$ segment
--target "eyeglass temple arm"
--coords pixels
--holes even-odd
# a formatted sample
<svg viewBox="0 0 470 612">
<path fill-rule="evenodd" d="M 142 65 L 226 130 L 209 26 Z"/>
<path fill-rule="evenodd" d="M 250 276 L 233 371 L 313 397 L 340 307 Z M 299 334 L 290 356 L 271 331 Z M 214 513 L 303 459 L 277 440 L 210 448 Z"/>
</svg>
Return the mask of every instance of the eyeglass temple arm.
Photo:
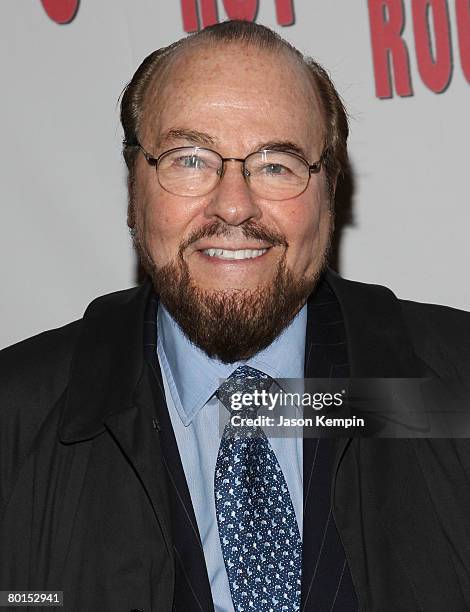
<svg viewBox="0 0 470 612">
<path fill-rule="evenodd" d="M 326 156 L 327 150 L 327 148 L 325 148 L 322 153 L 320 159 L 316 162 L 308 166 L 311 174 L 315 174 L 319 172 Z"/>
<path fill-rule="evenodd" d="M 158 163 L 158 158 L 156 158 L 150 155 L 137 140 L 134 144 L 128 145 L 129 146 L 137 147 L 142 153 L 146 160 L 150 165 L 155 165 L 155 167 Z"/>
</svg>

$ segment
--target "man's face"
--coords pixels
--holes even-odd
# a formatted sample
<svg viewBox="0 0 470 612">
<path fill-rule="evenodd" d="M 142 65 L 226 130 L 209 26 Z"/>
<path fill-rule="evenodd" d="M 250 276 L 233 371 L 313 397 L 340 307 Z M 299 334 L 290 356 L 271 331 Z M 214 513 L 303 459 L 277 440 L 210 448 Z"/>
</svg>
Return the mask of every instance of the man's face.
<svg viewBox="0 0 470 612">
<path fill-rule="evenodd" d="M 223 178 L 212 192 L 200 197 L 183 197 L 166 192 L 159 184 L 155 171 L 140 154 L 136 161 L 134 186 L 131 193 L 130 225 L 135 226 L 137 246 L 144 264 L 152 275 L 161 298 L 189 336 L 207 352 L 226 361 L 245 358 L 273 339 L 301 307 L 323 267 L 332 225 L 330 202 L 324 170 L 312 176 L 305 192 L 289 200 L 275 201 L 261 198 L 251 192 L 242 175 L 240 162 L 228 162 Z M 163 82 L 148 92 L 139 137 L 144 148 L 155 156 L 171 148 L 196 145 L 214 149 L 224 157 L 242 158 L 259 149 L 280 146 L 302 154 L 311 164 L 320 158 L 324 141 L 321 111 L 315 95 L 301 67 L 288 55 L 263 51 L 253 47 L 230 44 L 216 47 L 191 46 L 175 59 Z M 264 340 L 256 340 L 228 353 L 205 344 L 209 329 L 196 331 L 186 320 L 192 311 L 199 325 L 214 326 L 214 317 L 224 317 L 236 327 L 251 319 L 253 325 L 269 327 L 268 318 L 277 317 L 278 321 L 266 331 Z M 270 312 L 272 300 L 283 301 L 282 312 Z M 246 258 L 228 259 L 232 251 L 248 251 Z M 234 328 L 224 342 L 237 342 Z M 195 302 L 187 306 L 181 302 L 181 295 Z M 209 254 L 208 249 L 222 249 L 216 257 Z M 265 318 L 260 318 L 259 309 L 264 311 Z M 179 313 L 190 307 L 191 312 Z"/>
</svg>

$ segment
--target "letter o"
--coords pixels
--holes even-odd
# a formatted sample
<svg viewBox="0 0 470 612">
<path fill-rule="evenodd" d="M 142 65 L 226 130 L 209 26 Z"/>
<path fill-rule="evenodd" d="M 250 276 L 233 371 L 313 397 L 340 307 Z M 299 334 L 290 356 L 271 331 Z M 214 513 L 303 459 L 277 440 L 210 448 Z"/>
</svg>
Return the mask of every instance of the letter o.
<svg viewBox="0 0 470 612">
<path fill-rule="evenodd" d="M 44 9 L 49 18 L 59 24 L 66 24 L 71 22 L 76 15 L 79 5 L 79 0 L 41 0 Z"/>
</svg>

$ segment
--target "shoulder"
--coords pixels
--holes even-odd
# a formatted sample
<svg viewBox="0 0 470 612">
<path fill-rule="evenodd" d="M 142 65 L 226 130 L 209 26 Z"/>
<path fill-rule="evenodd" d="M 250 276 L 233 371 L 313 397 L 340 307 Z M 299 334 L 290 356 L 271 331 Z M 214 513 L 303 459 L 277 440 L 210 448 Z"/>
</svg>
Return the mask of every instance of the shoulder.
<svg viewBox="0 0 470 612">
<path fill-rule="evenodd" d="M 0 351 L 0 371 L 1 389 L 5 391 L 5 385 L 11 389 L 19 391 L 27 382 L 40 381 L 47 372 L 60 378 L 60 373 L 66 371 L 69 364 L 72 350 L 81 325 L 81 319 L 62 327 L 44 332 L 10 346 Z M 25 376 L 31 379 L 25 381 Z"/>
<path fill-rule="evenodd" d="M 15 344 L 0 351 L 0 457 L 2 465 L 2 474 L 0 474 L 0 506 L 7 482 L 19 468 L 33 446 L 34 441 L 47 417 L 54 409 L 67 388 L 73 361 L 74 352 L 84 328 L 87 318 L 106 317 L 106 312 L 112 312 L 121 305 L 126 303 L 136 290 L 132 289 L 102 296 L 93 300 L 87 308 L 83 318 L 56 329 L 44 332 Z"/>
<path fill-rule="evenodd" d="M 18 397 L 18 393 L 34 391 L 38 399 L 42 387 L 50 395 L 54 395 L 53 391 L 64 387 L 67 380 L 73 353 L 85 319 L 99 317 L 106 317 L 107 312 L 112 312 L 121 305 L 125 304 L 136 293 L 137 287 L 104 295 L 96 298 L 88 305 L 83 318 L 56 329 L 49 330 L 12 345 L 0 351 L 0 388 L 2 392 L 9 390 L 9 395 Z"/>
<path fill-rule="evenodd" d="M 410 327 L 423 334 L 431 334 L 437 337 L 442 335 L 453 338 L 457 341 L 465 340 L 470 342 L 470 312 L 465 311 L 442 305 L 423 303 L 406 300 L 399 300 L 404 317 Z"/>
<path fill-rule="evenodd" d="M 30 453 L 42 425 L 56 404 L 66 387 L 72 352 L 82 322 L 78 321 L 54 330 L 48 331 L 8 347 L 0 352 L 0 462 L 2 466 L 0 477 L 0 510 L 8 498 L 18 474 Z"/>
<path fill-rule="evenodd" d="M 420 357 L 443 376 L 458 377 L 465 375 L 470 379 L 470 313 L 462 310 L 440 305 L 415 302 L 406 300 L 399 300 L 403 317 L 413 343 L 415 350 Z"/>
<path fill-rule="evenodd" d="M 374 343 L 383 342 L 386 347 L 390 342 L 390 338 L 395 337 L 395 348 L 405 350 L 405 345 L 409 345 L 411 351 L 440 377 L 458 378 L 470 381 L 470 313 L 445 306 L 417 302 L 400 299 L 387 287 L 344 279 L 329 269 L 326 277 L 340 301 L 349 324 L 349 332 L 354 334 L 353 340 L 363 347 L 373 347 Z"/>
</svg>

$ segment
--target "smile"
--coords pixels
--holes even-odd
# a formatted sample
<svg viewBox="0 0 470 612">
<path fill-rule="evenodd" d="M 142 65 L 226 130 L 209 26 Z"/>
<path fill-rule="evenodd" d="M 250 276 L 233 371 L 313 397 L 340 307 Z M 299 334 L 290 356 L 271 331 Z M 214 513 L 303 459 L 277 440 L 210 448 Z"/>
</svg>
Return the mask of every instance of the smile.
<svg viewBox="0 0 470 612">
<path fill-rule="evenodd" d="M 212 257 L 216 257 L 221 259 L 230 260 L 234 260 L 253 259 L 261 256 L 267 252 L 268 248 L 262 249 L 244 249 L 234 250 L 215 248 L 209 248 L 202 251 L 206 256 Z"/>
</svg>

